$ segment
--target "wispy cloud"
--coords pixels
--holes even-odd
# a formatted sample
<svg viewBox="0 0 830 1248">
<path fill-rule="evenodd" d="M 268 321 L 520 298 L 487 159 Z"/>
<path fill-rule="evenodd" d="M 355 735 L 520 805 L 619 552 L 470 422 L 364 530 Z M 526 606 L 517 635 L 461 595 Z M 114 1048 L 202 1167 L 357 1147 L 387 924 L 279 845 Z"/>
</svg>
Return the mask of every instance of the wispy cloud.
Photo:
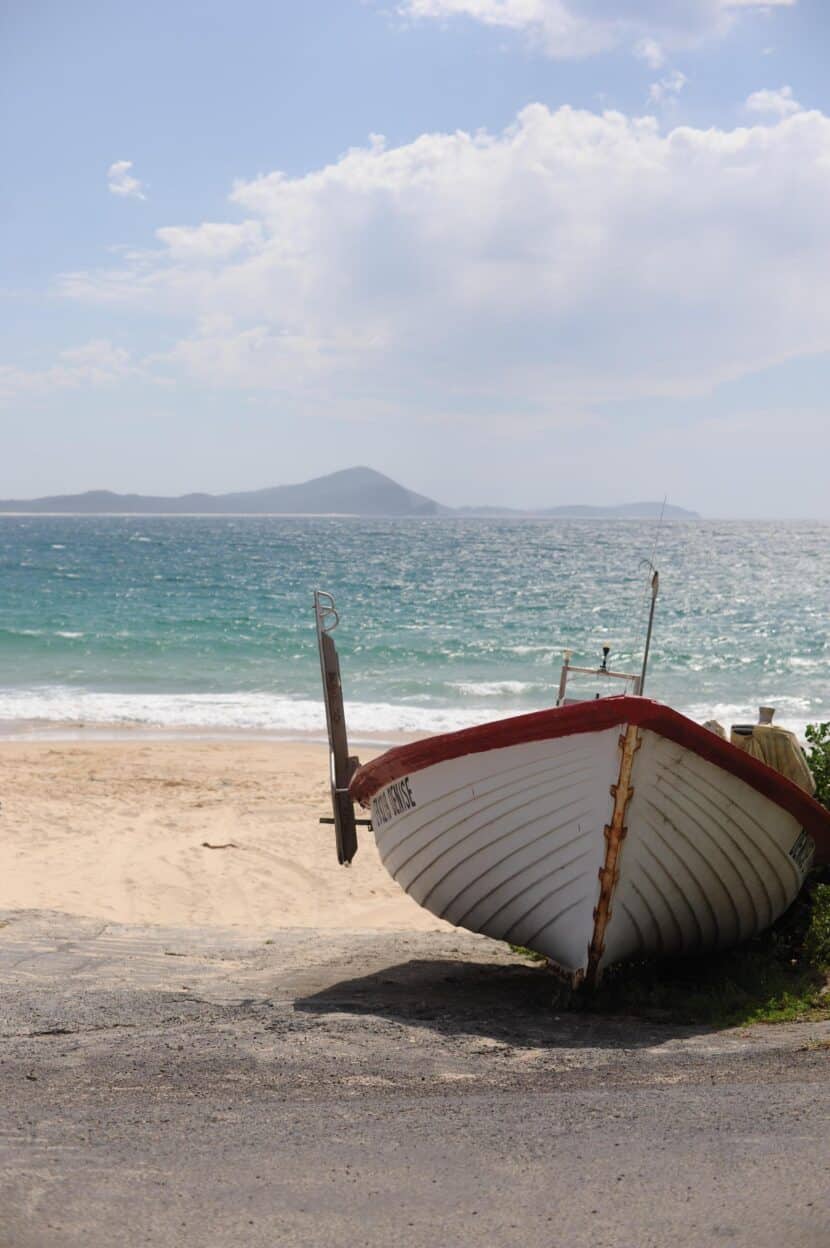
<svg viewBox="0 0 830 1248">
<path fill-rule="evenodd" d="M 643 61 L 653 70 L 662 69 L 666 59 L 665 54 L 660 44 L 654 38 L 641 38 L 634 48 L 634 53 L 637 58 Z"/>
<path fill-rule="evenodd" d="M 663 66 L 666 52 L 696 46 L 710 39 L 725 36 L 741 15 L 762 14 L 772 9 L 792 7 L 798 0 L 689 0 L 658 3 L 653 0 L 619 0 L 614 4 L 586 4 L 581 0 L 400 0 L 398 12 L 411 19 L 448 19 L 464 17 L 486 24 L 526 32 L 550 57 L 563 59 L 588 56 L 628 46 L 654 70 Z"/>
<path fill-rule="evenodd" d="M 111 193 L 123 197 L 130 197 L 142 200 L 146 199 L 141 181 L 131 175 L 130 171 L 133 167 L 133 162 L 122 160 L 112 163 L 108 170 L 108 188 Z"/>
<path fill-rule="evenodd" d="M 675 69 L 658 81 L 651 84 L 649 91 L 649 99 L 652 103 L 659 104 L 664 102 L 667 98 L 678 95 L 687 84 L 688 80 L 685 74 Z"/>
<path fill-rule="evenodd" d="M 55 363 L 41 370 L 21 369 L 15 366 L 0 364 L 0 404 L 26 398 L 42 399 L 55 391 L 112 385 L 128 377 L 137 375 L 140 370 L 133 362 L 129 350 L 114 345 L 109 339 L 95 339 L 77 347 L 60 352 Z"/>
</svg>

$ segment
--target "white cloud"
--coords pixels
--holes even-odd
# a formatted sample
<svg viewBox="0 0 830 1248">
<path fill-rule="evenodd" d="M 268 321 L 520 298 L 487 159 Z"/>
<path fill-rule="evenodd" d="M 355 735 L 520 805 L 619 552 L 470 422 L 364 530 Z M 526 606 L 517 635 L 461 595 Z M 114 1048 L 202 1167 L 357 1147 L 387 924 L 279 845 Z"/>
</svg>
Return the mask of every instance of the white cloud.
<svg viewBox="0 0 830 1248">
<path fill-rule="evenodd" d="M 0 364 L 0 403 L 6 403 L 25 398 L 44 398 L 55 391 L 112 385 L 141 371 L 133 364 L 129 351 L 115 346 L 108 339 L 95 339 L 79 347 L 67 349 L 59 353 L 57 362 L 42 370 L 25 370 L 13 366 Z"/>
<path fill-rule="evenodd" d="M 135 371 L 130 358 L 130 352 L 124 348 L 114 346 L 109 339 L 94 339 L 76 348 L 64 349 L 59 355 L 60 363 L 57 367 L 59 374 L 66 379 L 66 383 L 71 385 L 90 384 L 96 385 L 109 384 L 122 378 Z"/>
<path fill-rule="evenodd" d="M 669 97 L 678 95 L 688 82 L 687 76 L 678 70 L 673 70 L 659 81 L 651 84 L 649 91 L 649 98 L 652 103 L 660 104 Z"/>
<path fill-rule="evenodd" d="M 317 410 L 347 413 L 364 404 L 422 413 L 530 413 L 542 420 L 610 398 L 708 393 L 717 383 L 801 354 L 830 350 L 830 233 L 824 208 L 830 194 L 830 117 L 806 111 L 769 123 L 729 130 L 680 127 L 664 133 L 655 120 L 531 105 L 501 134 L 424 134 L 408 145 L 386 148 L 379 138 L 300 178 L 275 172 L 235 185 L 230 200 L 243 221 L 159 230 L 160 248 L 107 271 L 69 274 L 64 294 L 107 304 L 111 318 L 122 303 L 188 327 L 157 365 L 206 384 L 265 393 Z"/>
<path fill-rule="evenodd" d="M 642 38 L 634 47 L 635 56 L 643 61 L 653 70 L 661 69 L 665 62 L 665 54 L 659 43 L 654 38 Z"/>
<path fill-rule="evenodd" d="M 785 86 L 779 89 L 762 89 L 752 93 L 745 101 L 745 107 L 750 113 L 765 114 L 781 118 L 797 113 L 801 110 L 801 105 L 795 100 L 790 86 Z"/>
<path fill-rule="evenodd" d="M 108 188 L 110 192 L 119 196 L 146 199 L 141 182 L 129 173 L 133 166 L 133 161 L 123 161 L 115 161 L 108 169 Z"/>
<path fill-rule="evenodd" d="M 775 8 L 792 7 L 798 0 L 681 0 L 614 0 L 497 0 L 400 0 L 398 12 L 412 19 L 445 19 L 466 17 L 489 25 L 524 31 L 555 58 L 583 57 L 628 46 L 653 69 L 663 66 L 665 49 L 674 50 L 696 46 L 710 38 L 722 37 L 734 24 L 741 12 L 763 13 Z"/>
<path fill-rule="evenodd" d="M 260 224 L 254 221 L 246 221 L 241 224 L 209 223 L 195 228 L 182 226 L 161 228 L 157 232 L 157 236 L 172 257 L 185 262 L 195 262 L 215 260 L 222 261 L 243 249 L 255 247 L 262 242 L 262 232 Z"/>
</svg>

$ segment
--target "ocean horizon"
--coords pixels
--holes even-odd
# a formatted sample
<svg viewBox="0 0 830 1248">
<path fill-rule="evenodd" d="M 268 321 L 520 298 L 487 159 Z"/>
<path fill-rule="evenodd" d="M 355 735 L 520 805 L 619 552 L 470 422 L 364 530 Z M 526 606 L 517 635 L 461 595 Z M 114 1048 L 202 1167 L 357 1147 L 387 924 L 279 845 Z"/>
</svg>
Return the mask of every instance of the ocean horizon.
<svg viewBox="0 0 830 1248">
<path fill-rule="evenodd" d="M 691 521 L 477 518 L 371 520 L 341 517 L 0 515 L 0 730 L 12 735 L 24 728 L 59 732 L 78 727 L 322 737 L 325 731 L 312 605 L 315 587 L 334 593 L 342 619 L 336 632 L 351 739 L 390 740 L 406 734 L 439 732 L 554 705 L 563 649 L 572 649 L 575 664 L 597 666 L 603 644 L 610 644 L 612 668 L 638 672 L 641 663 L 648 604 L 649 559 L 662 575 L 646 693 L 699 720 L 716 717 L 726 724 L 756 719 L 758 704 L 777 706 L 777 721 L 802 733 L 806 723 L 830 719 L 830 633 L 825 606 L 830 598 L 829 524 L 809 521 Z"/>
</svg>

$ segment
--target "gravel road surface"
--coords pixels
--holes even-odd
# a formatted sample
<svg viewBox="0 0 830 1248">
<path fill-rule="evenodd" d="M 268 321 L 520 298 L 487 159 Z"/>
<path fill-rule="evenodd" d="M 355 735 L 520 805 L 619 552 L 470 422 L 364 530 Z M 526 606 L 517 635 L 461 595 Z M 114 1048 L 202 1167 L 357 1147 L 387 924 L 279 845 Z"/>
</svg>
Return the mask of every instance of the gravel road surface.
<svg viewBox="0 0 830 1248">
<path fill-rule="evenodd" d="M 117 926 L 48 912 L 0 915 L 0 1248 L 255 1248 L 280 1245 L 476 1248 L 703 1248 L 828 1248 L 830 1234 L 830 1024 L 807 1024 L 720 1032 L 557 1013 L 546 970 L 519 961 L 502 945 L 465 933 L 226 932 Z"/>
</svg>

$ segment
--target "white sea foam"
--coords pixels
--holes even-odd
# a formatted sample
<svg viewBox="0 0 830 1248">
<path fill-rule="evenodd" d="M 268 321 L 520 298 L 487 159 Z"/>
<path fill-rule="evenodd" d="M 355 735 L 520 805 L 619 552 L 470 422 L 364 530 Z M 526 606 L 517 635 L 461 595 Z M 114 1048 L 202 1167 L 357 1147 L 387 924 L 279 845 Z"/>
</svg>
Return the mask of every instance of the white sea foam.
<svg viewBox="0 0 830 1248">
<path fill-rule="evenodd" d="M 505 680 L 503 681 L 465 682 L 449 682 L 448 687 L 468 696 L 487 697 L 500 696 L 506 694 L 516 695 L 546 688 L 546 686 L 536 683 L 513 680 Z"/>
<path fill-rule="evenodd" d="M 76 725 L 225 732 L 264 732 L 282 736 L 325 736 L 325 720 L 322 699 L 292 697 L 261 692 L 159 694 L 85 691 L 63 685 L 25 690 L 0 689 L 0 721 L 8 727 L 34 723 L 67 727 Z M 400 703 L 349 701 L 345 707 L 350 736 L 355 741 L 451 731 L 553 705 L 543 686 L 530 686 L 523 682 L 485 682 L 457 689 L 492 697 L 496 692 L 515 694 L 535 687 L 541 691 L 530 705 L 500 707 L 473 702 L 448 706 Z M 734 723 L 757 723 L 757 705 L 711 702 L 676 707 L 698 723 L 715 717 L 728 729 Z M 823 718 L 802 698 L 772 700 L 777 707 L 776 722 L 802 735 L 806 724 Z"/>
<path fill-rule="evenodd" d="M 259 731 L 287 735 L 325 735 L 325 719 L 322 701 L 250 692 L 215 694 L 155 694 L 90 692 L 61 686 L 30 690 L 0 690 L 0 722 L 36 722 L 67 726 L 81 724 L 129 727 L 231 731 Z M 351 738 L 446 732 L 470 726 L 482 720 L 481 708 L 398 705 L 380 702 L 347 702 L 346 711 Z M 500 718 L 516 711 L 496 712 L 488 708 L 485 718 Z"/>
<path fill-rule="evenodd" d="M 515 644 L 503 647 L 506 651 L 521 656 L 538 653 L 553 656 L 561 657 L 563 650 L 547 644 Z"/>
<path fill-rule="evenodd" d="M 698 703 L 677 709 L 694 721 L 702 723 L 713 718 L 721 723 L 728 733 L 732 724 L 754 724 L 758 722 L 758 710 L 759 702 L 753 705 L 737 703 Z M 779 698 L 770 700 L 768 704 L 776 707 L 775 723 L 803 737 L 807 724 L 816 722 L 823 717 L 820 713 L 809 714 L 810 704 L 805 698 Z"/>
</svg>

